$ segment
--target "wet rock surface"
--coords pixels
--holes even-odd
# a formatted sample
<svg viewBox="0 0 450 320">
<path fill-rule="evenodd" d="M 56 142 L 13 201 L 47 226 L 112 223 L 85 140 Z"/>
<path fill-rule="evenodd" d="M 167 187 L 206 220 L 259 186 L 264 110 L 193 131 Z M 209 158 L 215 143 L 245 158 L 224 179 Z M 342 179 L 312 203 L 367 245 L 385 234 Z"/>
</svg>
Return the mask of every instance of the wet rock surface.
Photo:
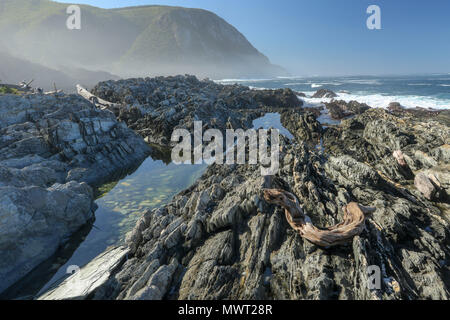
<svg viewBox="0 0 450 320">
<path fill-rule="evenodd" d="M 211 165 L 206 172 L 194 185 L 175 196 L 169 204 L 145 213 L 126 239 L 130 253 L 127 261 L 112 273 L 109 280 L 88 297 L 95 299 L 450 299 L 450 253 L 449 204 L 447 196 L 430 197 L 414 184 L 414 179 L 424 174 L 442 194 L 449 193 L 449 132 L 448 111 L 420 116 L 408 113 L 394 114 L 382 109 L 368 109 L 334 127 L 323 128 L 312 113 L 285 110 L 281 115 L 282 124 L 295 136 L 294 140 L 280 139 L 280 172 L 275 176 L 261 176 L 259 165 Z M 347 243 L 329 248 L 316 246 L 305 240 L 290 228 L 284 217 L 284 210 L 265 201 L 262 194 L 263 188 L 279 188 L 295 194 L 301 206 L 315 225 L 324 228 L 342 221 L 344 206 L 351 202 L 376 208 L 374 213 L 366 219 L 364 231 Z M 370 287 L 368 270 L 375 266 L 380 272 L 380 287 Z"/>
<path fill-rule="evenodd" d="M 136 166 L 140 161 L 144 160 L 150 149 L 141 138 L 124 124 L 117 121 L 111 112 L 98 110 L 94 105 L 75 95 L 47 95 L 37 94 L 20 96 L 6 95 L 0 96 L 0 257 L 0 292 L 6 289 L 48 258 L 61 246 L 69 240 L 70 236 L 94 217 L 95 206 L 92 186 L 97 186 L 122 170 Z"/>
</svg>

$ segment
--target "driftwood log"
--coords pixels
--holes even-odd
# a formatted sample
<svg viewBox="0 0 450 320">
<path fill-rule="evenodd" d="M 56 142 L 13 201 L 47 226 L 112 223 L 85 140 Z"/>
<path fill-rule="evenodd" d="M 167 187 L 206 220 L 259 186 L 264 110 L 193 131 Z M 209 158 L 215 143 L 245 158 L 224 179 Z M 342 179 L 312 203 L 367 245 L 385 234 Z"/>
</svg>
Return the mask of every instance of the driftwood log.
<svg viewBox="0 0 450 320">
<path fill-rule="evenodd" d="M 92 103 L 97 107 L 103 110 L 113 107 L 120 107 L 120 104 L 109 102 L 98 97 L 94 95 L 80 85 L 76 85 L 77 91 L 77 93 L 84 98 Z"/>
<path fill-rule="evenodd" d="M 340 223 L 325 229 L 319 229 L 312 224 L 310 219 L 303 211 L 295 195 L 286 191 L 278 189 L 264 189 L 263 193 L 265 200 L 269 203 L 279 205 L 285 209 L 285 216 L 290 226 L 301 235 L 300 236 L 321 247 L 328 247 L 344 243 L 350 240 L 355 236 L 360 234 L 364 230 L 365 217 L 376 210 L 372 207 L 366 207 L 354 202 L 352 202 L 343 207 L 344 216 L 344 220 Z"/>
</svg>

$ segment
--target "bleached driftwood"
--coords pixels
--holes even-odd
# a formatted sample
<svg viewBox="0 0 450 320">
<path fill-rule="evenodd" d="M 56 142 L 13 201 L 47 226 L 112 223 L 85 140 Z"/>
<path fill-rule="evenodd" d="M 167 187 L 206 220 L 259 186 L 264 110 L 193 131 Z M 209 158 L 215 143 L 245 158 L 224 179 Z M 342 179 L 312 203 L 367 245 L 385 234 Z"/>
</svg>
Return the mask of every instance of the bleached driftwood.
<svg viewBox="0 0 450 320">
<path fill-rule="evenodd" d="M 290 226 L 300 234 L 300 236 L 319 246 L 326 247 L 337 245 L 349 241 L 355 236 L 360 234 L 364 230 L 365 216 L 375 211 L 375 208 L 362 206 L 354 202 L 352 202 L 343 207 L 344 215 L 344 220 L 340 223 L 323 230 L 316 227 L 312 224 L 310 219 L 302 210 L 297 199 L 293 194 L 283 190 L 275 189 L 264 189 L 263 192 L 265 200 L 270 203 L 279 205 L 285 209 L 285 216 Z"/>
<path fill-rule="evenodd" d="M 98 97 L 94 95 L 80 85 L 76 85 L 77 90 L 77 93 L 84 98 L 89 101 L 96 105 L 98 108 L 103 109 L 107 109 L 111 107 L 120 107 L 120 104 L 109 102 Z"/>
</svg>

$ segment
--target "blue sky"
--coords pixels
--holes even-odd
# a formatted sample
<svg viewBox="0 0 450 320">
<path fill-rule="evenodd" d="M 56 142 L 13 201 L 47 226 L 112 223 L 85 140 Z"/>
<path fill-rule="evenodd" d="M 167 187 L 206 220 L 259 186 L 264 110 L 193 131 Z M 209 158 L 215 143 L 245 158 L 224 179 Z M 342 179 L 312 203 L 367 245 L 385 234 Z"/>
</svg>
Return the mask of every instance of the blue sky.
<svg viewBox="0 0 450 320">
<path fill-rule="evenodd" d="M 165 1 L 137 0 L 86 0 L 72 1 L 61 0 L 57 2 L 82 3 L 106 8 L 152 4 L 173 5 L 206 9 L 214 12 L 241 31 L 256 48 L 269 57 L 272 62 L 283 66 L 294 75 L 329 75 L 443 73 L 450 73 L 450 0 L 444 0 L 284 0 L 169 0 Z M 366 12 L 367 7 L 373 4 L 380 6 L 382 30 L 369 30 L 366 26 L 366 21 L 369 16 Z"/>
</svg>

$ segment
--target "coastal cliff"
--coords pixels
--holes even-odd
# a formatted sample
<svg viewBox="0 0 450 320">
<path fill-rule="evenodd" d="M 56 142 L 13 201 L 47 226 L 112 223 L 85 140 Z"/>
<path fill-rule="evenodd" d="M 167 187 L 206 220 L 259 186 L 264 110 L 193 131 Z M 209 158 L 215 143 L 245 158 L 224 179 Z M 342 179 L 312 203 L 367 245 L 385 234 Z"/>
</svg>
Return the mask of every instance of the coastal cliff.
<svg viewBox="0 0 450 320">
<path fill-rule="evenodd" d="M 194 74 L 198 76 L 218 79 L 225 78 L 286 76 L 287 72 L 282 68 L 273 64 L 247 40 L 243 34 L 219 16 L 207 10 L 166 6 L 145 6 L 110 9 L 105 9 L 79 4 L 81 15 L 81 30 L 69 30 L 66 26 L 66 20 L 70 17 L 66 12 L 68 4 L 45 0 L 2 0 L 0 4 L 0 51 L 7 51 L 12 55 L 65 73 L 81 82 L 87 78 L 86 84 L 92 85 L 92 80 L 102 81 L 105 73 L 80 74 L 81 70 L 102 70 L 124 77 L 151 75 Z M 10 73 L 4 72 L 2 77 L 9 77 Z"/>
</svg>

